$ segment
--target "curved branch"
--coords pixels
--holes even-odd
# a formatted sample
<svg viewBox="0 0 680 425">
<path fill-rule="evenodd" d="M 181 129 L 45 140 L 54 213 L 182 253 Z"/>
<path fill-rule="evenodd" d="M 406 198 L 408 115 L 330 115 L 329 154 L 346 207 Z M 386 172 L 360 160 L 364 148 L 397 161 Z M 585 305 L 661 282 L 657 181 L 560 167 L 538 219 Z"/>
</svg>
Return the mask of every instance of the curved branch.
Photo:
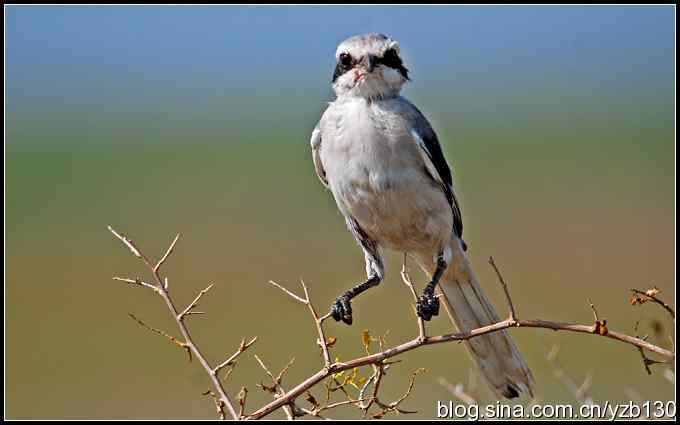
<svg viewBox="0 0 680 425">
<path fill-rule="evenodd" d="M 315 385 L 329 376 L 347 370 L 366 365 L 378 365 L 390 358 L 422 346 L 457 341 L 468 340 L 479 336 L 512 328 L 541 328 L 556 331 L 565 331 L 595 335 L 608 338 L 632 345 L 641 350 L 645 349 L 665 357 L 670 360 L 674 360 L 675 354 L 671 351 L 650 343 L 645 340 L 609 330 L 606 325 L 606 321 L 600 320 L 592 303 L 590 305 L 595 317 L 595 321 L 593 325 L 554 322 L 540 319 L 528 320 L 521 320 L 517 318 L 513 303 L 506 283 L 492 258 L 488 260 L 494 269 L 503 287 L 510 310 L 510 317 L 505 320 L 492 324 L 467 331 L 429 337 L 424 334 L 424 325 L 419 319 L 419 335 L 409 341 L 377 353 L 344 362 L 327 365 L 316 373 L 277 399 L 249 415 L 244 419 L 260 419 L 284 405 L 290 402 Z M 404 282 L 410 289 L 415 298 L 415 292 L 404 263 L 401 274 Z M 299 298 L 281 286 L 275 285 L 295 298 Z M 305 304 L 312 305 L 308 297 Z"/>
<path fill-rule="evenodd" d="M 600 321 L 594 306 L 590 303 L 594 316 L 594 323 L 589 325 L 557 322 L 539 319 L 526 320 L 518 318 L 506 283 L 493 260 L 489 260 L 502 284 L 511 313 L 508 319 L 467 331 L 433 336 L 426 336 L 424 322 L 418 318 L 418 335 L 412 339 L 396 346 L 385 349 L 381 346 L 382 351 L 343 362 L 331 363 L 330 349 L 335 342 L 326 339 L 323 324 L 330 314 L 319 316 L 313 306 L 306 285 L 302 282 L 305 298 L 300 297 L 275 282 L 269 282 L 309 309 L 316 326 L 323 365 L 321 369 L 288 391 L 280 386 L 281 378 L 290 365 L 276 378 L 272 376 L 277 392 L 275 399 L 250 414 L 244 414 L 245 392 L 240 396 L 238 413 L 217 374 L 221 369 L 234 363 L 237 357 L 256 341 L 256 337 L 247 343 L 243 340 L 237 352 L 216 367 L 211 367 L 193 340 L 185 322 L 189 315 L 203 313 L 193 310 L 203 295 L 209 291 L 212 285 L 202 290 L 186 308 L 179 313 L 170 295 L 167 278 L 161 277 L 159 270 L 173 251 L 179 236 L 175 237 L 163 256 L 156 264 L 152 263 L 131 240 L 109 227 L 110 231 L 137 257 L 142 260 L 151 273 L 155 283 L 147 283 L 140 279 L 114 278 L 125 283 L 151 289 L 163 298 L 184 338 L 183 342 L 138 320 L 141 324 L 166 337 L 195 356 L 209 376 L 216 393 L 209 390 L 205 394 L 213 396 L 219 415 L 224 418 L 224 407 L 233 419 L 260 419 L 280 408 L 285 408 L 290 417 L 308 414 L 319 416 L 319 406 L 315 406 L 314 410 L 296 409 L 295 400 L 321 381 L 338 373 L 368 365 L 380 368 L 385 366 L 388 359 L 423 346 L 471 339 L 483 335 L 512 328 L 536 328 L 589 334 L 614 340 L 634 346 L 642 352 L 646 350 L 657 354 L 671 361 L 675 359 L 675 352 L 650 343 L 644 339 L 609 330 L 605 319 Z M 401 275 L 415 300 L 416 294 L 404 264 Z M 327 405 L 324 409 L 347 404 L 357 404 L 361 408 L 363 399 Z M 646 294 L 652 301 L 655 294 Z M 369 399 L 378 402 L 375 394 Z M 402 399 L 387 407 L 397 405 Z"/>
<path fill-rule="evenodd" d="M 613 331 L 609 331 L 605 336 L 594 332 L 596 327 L 589 325 L 553 322 L 539 319 L 531 320 L 519 320 L 507 319 L 500 322 L 468 331 L 429 337 L 422 340 L 418 337 L 399 345 L 371 355 L 354 359 L 346 362 L 332 364 L 329 368 L 322 369 L 282 396 L 265 406 L 249 415 L 246 419 L 260 419 L 294 399 L 316 384 L 332 374 L 362 366 L 379 363 L 390 358 L 422 346 L 457 341 L 467 340 L 478 336 L 511 328 L 542 328 L 557 331 L 566 331 L 596 335 L 605 337 L 646 349 L 672 360 L 676 357 L 673 352 L 649 343 L 644 340 Z"/>
</svg>

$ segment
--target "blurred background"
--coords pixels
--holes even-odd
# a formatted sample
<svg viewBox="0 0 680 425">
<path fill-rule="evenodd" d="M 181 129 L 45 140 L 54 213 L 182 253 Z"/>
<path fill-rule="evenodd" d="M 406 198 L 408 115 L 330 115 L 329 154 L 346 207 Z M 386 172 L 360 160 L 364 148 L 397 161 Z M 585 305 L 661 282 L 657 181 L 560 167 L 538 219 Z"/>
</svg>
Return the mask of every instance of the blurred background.
<svg viewBox="0 0 680 425">
<path fill-rule="evenodd" d="M 356 33 L 379 31 L 399 40 L 413 80 L 403 91 L 433 122 L 453 170 L 473 263 L 502 317 L 507 313 L 502 291 L 486 260 L 493 255 L 508 281 L 520 317 L 591 323 L 590 297 L 611 329 L 635 335 L 635 322 L 651 341 L 669 348 L 675 325 L 657 305 L 630 306 L 628 288 L 660 287 L 662 297 L 674 304 L 675 173 L 674 112 L 675 74 L 674 7 L 639 7 L 323 7 L 255 6 L 5 7 L 6 158 L 5 405 L 7 418 L 215 418 L 213 402 L 200 393 L 211 387 L 202 369 L 166 340 L 143 329 L 128 317 L 128 312 L 173 335 L 179 335 L 160 298 L 148 291 L 111 281 L 113 275 L 149 278 L 140 263 L 107 231 L 107 224 L 132 237 L 151 258 L 158 258 L 178 231 L 183 236 L 165 268 L 173 295 L 181 308 L 212 281 L 216 285 L 199 307 L 209 314 L 188 319 L 196 340 L 214 364 L 235 350 L 242 337 L 259 336 L 259 341 L 242 358 L 226 385 L 232 395 L 248 386 L 248 412 L 272 398 L 255 386 L 268 380 L 251 355 L 257 354 L 276 372 L 296 357 L 283 385 L 291 387 L 320 368 L 315 330 L 306 310 L 266 283 L 271 278 L 297 292 L 303 277 L 319 310 L 325 311 L 336 296 L 364 277 L 363 255 L 344 226 L 331 196 L 315 178 L 308 137 L 332 95 L 330 84 L 337 43 Z M 592 378 L 591 395 L 595 403 L 674 399 L 674 386 L 664 375 L 666 365 L 656 365 L 651 376 L 645 373 L 639 353 L 630 346 L 586 335 L 517 328 L 512 332 L 537 379 L 537 394 L 544 403 L 579 404 L 545 355 L 558 344 L 560 367 L 578 384 Z M 426 366 L 404 408 L 417 411 L 416 418 L 434 418 L 437 400 L 458 402 L 437 380 L 461 383 L 482 402 L 492 402 L 462 346 L 449 343 L 404 354 L 385 379 L 384 398 L 389 401 L 405 392 L 411 371 Z M 354 301 L 355 323 L 352 327 L 328 322 L 327 333 L 339 338 L 332 355 L 344 360 L 362 354 L 361 330 L 386 336 L 389 344 L 401 343 L 417 333 L 409 293 L 399 278 L 400 255 L 388 255 L 386 282 Z M 428 325 L 431 334 L 453 330 L 445 315 Z M 356 410 L 338 409 L 331 417 L 359 418 Z M 412 276 L 421 290 L 427 278 L 412 265 Z M 322 386 L 312 392 L 323 399 Z"/>
</svg>

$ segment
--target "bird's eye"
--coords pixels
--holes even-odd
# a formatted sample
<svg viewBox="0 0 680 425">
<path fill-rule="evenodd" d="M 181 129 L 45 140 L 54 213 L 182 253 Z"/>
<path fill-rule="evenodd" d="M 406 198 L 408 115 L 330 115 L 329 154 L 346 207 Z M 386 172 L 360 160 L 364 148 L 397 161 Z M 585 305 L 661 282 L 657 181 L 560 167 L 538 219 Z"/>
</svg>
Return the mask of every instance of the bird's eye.
<svg viewBox="0 0 680 425">
<path fill-rule="evenodd" d="M 352 58 L 350 54 L 346 53 L 341 53 L 339 57 L 339 60 L 341 64 L 345 67 L 350 67 L 352 64 Z"/>
</svg>

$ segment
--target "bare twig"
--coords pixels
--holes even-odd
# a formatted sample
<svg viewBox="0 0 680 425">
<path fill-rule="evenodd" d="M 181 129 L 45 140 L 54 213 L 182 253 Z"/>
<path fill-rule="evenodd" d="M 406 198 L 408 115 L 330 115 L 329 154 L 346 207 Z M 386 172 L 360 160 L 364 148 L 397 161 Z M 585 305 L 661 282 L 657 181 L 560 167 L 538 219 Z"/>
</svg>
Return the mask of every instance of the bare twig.
<svg viewBox="0 0 680 425">
<path fill-rule="evenodd" d="M 141 279 L 137 278 L 136 279 L 124 278 L 115 276 L 114 275 L 113 280 L 115 280 L 127 283 L 131 285 L 135 285 L 143 287 L 150 289 L 155 292 L 159 292 L 158 291 L 157 287 L 153 285 L 143 281 Z"/>
<path fill-rule="evenodd" d="M 591 298 L 588 298 L 588 302 L 591 309 L 593 313 L 594 317 L 594 321 L 596 322 L 600 321 L 598 313 L 594 305 L 590 299 Z"/>
<path fill-rule="evenodd" d="M 367 398 L 362 398 L 355 400 L 348 400 L 340 402 L 332 403 L 325 406 L 319 408 L 316 412 L 320 413 L 321 412 L 327 410 L 328 410 L 341 406 L 351 404 L 363 403 L 362 402 L 371 400 L 371 396 Z"/>
<path fill-rule="evenodd" d="M 495 263 L 493 257 L 489 257 L 489 262 L 495 271 L 497 276 L 499 280 L 502 285 L 510 310 L 510 319 L 516 322 L 517 317 L 513 303 L 509 292 L 508 287 L 503 277 Z"/>
<path fill-rule="evenodd" d="M 305 306 L 308 302 L 308 300 L 300 297 L 296 295 L 284 287 L 274 281 L 270 280 L 269 283 L 278 288 L 291 297 L 299 302 L 305 304 Z"/>
<path fill-rule="evenodd" d="M 326 403 L 328 403 L 330 399 L 330 392 L 338 391 L 338 390 L 342 392 L 345 397 L 349 400 L 354 400 L 353 396 L 349 393 L 347 389 L 345 388 L 348 383 L 347 380 L 340 382 L 338 380 L 339 375 L 342 375 L 342 372 L 332 375 L 327 386 L 327 396 Z M 335 383 L 335 387 L 331 387 L 331 383 Z"/>
<path fill-rule="evenodd" d="M 167 279 L 163 279 L 159 273 L 159 268 L 172 251 L 177 241 L 177 236 L 163 257 L 155 266 L 151 264 L 147 257 L 138 249 L 132 240 L 117 232 L 109 225 L 110 232 L 127 246 L 137 258 L 141 259 L 151 273 L 156 283 L 155 287 L 158 294 L 162 297 L 175 320 L 184 338 L 184 343 L 198 360 L 201 365 L 208 375 L 217 393 L 214 397 L 217 401 L 218 411 L 222 411 L 225 407 L 233 419 L 239 419 L 238 415 L 230 398 L 227 394 L 221 382 L 212 368 L 198 347 L 194 342 L 188 329 L 180 316 L 167 288 Z"/>
<path fill-rule="evenodd" d="M 389 405 L 392 407 L 396 407 L 408 397 L 411 393 L 415 385 L 416 377 L 420 374 L 428 371 L 424 368 L 419 368 L 412 372 L 410 379 L 408 387 L 405 393 L 398 399 L 394 402 Z"/>
<path fill-rule="evenodd" d="M 303 280 L 301 280 L 301 284 L 303 288 L 307 301 L 306 303 L 314 320 L 319 338 L 319 345 L 321 346 L 324 364 L 327 368 L 331 364 L 329 348 L 327 339 L 326 339 L 323 327 L 323 322 L 330 316 L 330 312 L 322 317 L 319 317 L 310 299 L 308 289 Z"/>
<path fill-rule="evenodd" d="M 302 413 L 308 415 L 320 418 L 324 418 L 319 414 L 322 412 L 333 409 L 340 406 L 358 404 L 370 400 L 366 398 L 361 398 L 356 400 L 350 399 L 344 401 L 333 403 L 327 403 L 322 406 L 310 392 L 307 392 L 305 398 L 312 405 L 312 409 L 299 409 Z"/>
<path fill-rule="evenodd" d="M 210 396 L 214 401 L 217 412 L 219 416 L 222 420 L 226 419 L 226 415 L 224 411 L 224 407 L 225 405 L 223 401 L 212 391 L 208 390 L 204 392 L 201 395 Z"/>
<path fill-rule="evenodd" d="M 144 322 L 131 313 L 127 313 L 130 317 L 143 327 L 157 334 L 165 337 L 173 343 L 181 348 L 185 350 L 188 356 L 189 362 L 193 361 L 192 360 L 191 350 L 188 344 L 180 341 L 176 338 L 159 329 L 153 327 Z"/>
<path fill-rule="evenodd" d="M 283 379 L 283 378 L 295 361 L 295 360 L 294 356 L 289 362 L 277 375 L 274 379 L 274 382 L 278 385 L 280 385 Z"/>
<path fill-rule="evenodd" d="M 228 366 L 232 366 L 238 357 L 252 345 L 257 341 L 258 337 L 253 337 L 250 341 L 246 342 L 245 339 L 242 340 L 239 347 L 236 352 L 224 361 L 216 366 L 213 371 L 216 376 L 223 368 Z"/>
<path fill-rule="evenodd" d="M 373 365 L 374 370 L 374 374 L 370 377 L 362 388 L 359 395 L 361 399 L 365 397 L 365 392 L 372 383 L 373 388 L 371 396 L 370 396 L 367 404 L 361 403 L 360 406 L 364 413 L 364 416 L 366 416 L 370 408 L 374 403 L 377 399 L 378 393 L 386 370 L 389 365 L 384 365 L 381 361 L 381 363 Z"/>
<path fill-rule="evenodd" d="M 408 255 L 404 254 L 403 263 L 401 273 L 402 280 L 408 288 L 414 300 L 414 303 L 417 303 L 418 297 L 413 284 L 410 277 L 406 263 L 407 263 L 407 256 Z M 413 307 L 413 311 L 416 317 L 418 328 L 419 333 L 419 337 L 424 340 L 426 336 L 426 333 L 424 321 L 421 317 L 416 314 L 415 304 Z"/>
<path fill-rule="evenodd" d="M 381 407 L 380 411 L 372 415 L 372 417 L 377 419 L 382 417 L 386 414 L 393 411 L 397 412 L 401 414 L 408 414 L 417 413 L 417 411 L 409 411 L 399 408 L 400 404 L 410 395 L 414 387 L 416 378 L 418 375 L 426 371 L 424 368 L 419 368 L 413 372 L 411 376 L 409 381 L 409 385 L 406 391 L 403 395 L 393 402 L 387 404 L 382 402 L 376 398 L 375 401 L 376 404 Z"/>
<path fill-rule="evenodd" d="M 181 234 L 177 234 L 164 254 L 154 267 L 153 270 L 154 272 L 158 272 L 163 264 L 167 259 L 173 251 L 178 240 Z"/>
<path fill-rule="evenodd" d="M 202 296 L 208 292 L 215 284 L 210 284 L 209 286 L 202 290 L 200 292 L 192 302 L 179 314 L 178 318 L 181 322 L 187 315 L 196 314 L 205 314 L 204 312 L 192 311 L 197 305 Z"/>
<path fill-rule="evenodd" d="M 254 355 L 255 358 L 262 368 L 270 378 L 273 384 L 273 387 L 268 387 L 264 384 L 260 384 L 260 387 L 267 392 L 273 392 L 276 398 L 281 396 L 286 393 L 281 384 L 281 380 L 290 367 L 294 362 L 294 358 L 286 365 L 275 378 L 272 373 L 258 356 Z M 289 420 L 293 420 L 296 416 L 296 407 L 294 404 L 294 400 L 290 400 L 283 408 Z"/>
<path fill-rule="evenodd" d="M 325 336 L 323 326 L 323 322 L 331 315 L 329 313 L 321 317 L 319 317 L 309 297 L 309 291 L 303 280 L 301 280 L 301 285 L 305 294 L 305 298 L 304 299 L 296 295 L 281 285 L 275 282 L 270 280 L 269 283 L 278 288 L 295 300 L 307 306 L 314 320 L 318 335 L 318 343 L 322 350 L 324 364 L 327 368 L 331 363 L 328 342 Z"/>
<path fill-rule="evenodd" d="M 131 251 L 137 258 L 144 259 L 143 255 L 141 253 L 135 246 L 131 240 L 124 236 L 118 233 L 110 226 L 108 226 L 108 228 L 113 234 L 116 237 L 128 247 Z"/>
<path fill-rule="evenodd" d="M 638 350 L 642 359 L 644 368 L 648 375 L 651 375 L 652 373 L 650 366 L 656 364 L 662 364 L 667 362 L 659 361 L 655 360 L 647 357 L 644 351 L 641 347 L 637 347 Z M 634 328 L 636 333 L 636 337 L 640 337 L 637 334 L 640 321 L 637 321 Z M 642 340 L 647 341 L 648 335 L 643 336 L 645 337 L 641 337 Z"/>
</svg>

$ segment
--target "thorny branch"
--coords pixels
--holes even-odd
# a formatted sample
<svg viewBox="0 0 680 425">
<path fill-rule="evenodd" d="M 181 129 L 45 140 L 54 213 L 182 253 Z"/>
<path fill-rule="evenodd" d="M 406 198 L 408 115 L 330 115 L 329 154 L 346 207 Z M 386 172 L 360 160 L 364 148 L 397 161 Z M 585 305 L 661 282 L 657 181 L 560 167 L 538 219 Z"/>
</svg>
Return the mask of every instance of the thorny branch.
<svg viewBox="0 0 680 425">
<path fill-rule="evenodd" d="M 632 345 L 642 353 L 646 367 L 654 361 L 645 357 L 645 350 L 661 356 L 671 361 L 675 359 L 675 352 L 653 344 L 643 338 L 631 336 L 608 329 L 606 320 L 601 320 L 594 305 L 588 300 L 594 315 L 594 323 L 590 325 L 585 324 L 563 323 L 538 319 L 526 320 L 518 318 L 507 284 L 492 257 L 489 262 L 496 273 L 505 293 L 510 312 L 508 319 L 467 331 L 427 337 L 424 321 L 417 316 L 418 334 L 415 338 L 390 348 L 384 348 L 384 338 L 378 339 L 381 351 L 371 354 L 367 346 L 373 340 L 366 330 L 363 338 L 367 355 L 349 360 L 332 362 L 330 350 L 337 340 L 333 337 L 327 338 L 323 326 L 324 322 L 330 315 L 319 316 L 311 302 L 307 286 L 301 281 L 304 297 L 299 296 L 274 281 L 269 282 L 290 297 L 308 308 L 312 316 L 317 332 L 323 365 L 321 369 L 291 389 L 285 390 L 281 384 L 284 375 L 292 365 L 292 361 L 275 377 L 259 357 L 255 357 L 272 381 L 272 387 L 260 383 L 261 388 L 276 396 L 273 400 L 249 414 L 245 413 L 247 390 L 244 386 L 237 397 L 239 410 L 235 409 L 234 405 L 224 388 L 217 374 L 225 367 L 233 368 L 237 358 L 255 342 L 257 338 L 242 342 L 236 352 L 217 366 L 211 367 L 193 340 L 185 323 L 186 316 L 204 313 L 194 310 L 200 300 L 214 285 L 209 286 L 200 292 L 182 312 L 178 312 L 168 290 L 168 279 L 160 276 L 160 269 L 174 250 L 180 235 L 177 235 L 159 261 L 154 266 L 131 240 L 109 227 L 110 231 L 138 258 L 142 260 L 153 276 L 155 284 L 145 282 L 139 278 L 134 279 L 114 277 L 118 281 L 150 289 L 161 296 L 174 317 L 183 337 L 184 342 L 146 324 L 132 315 L 135 320 L 152 331 L 166 337 L 195 357 L 209 376 L 215 391 L 209 390 L 202 394 L 213 397 L 219 416 L 224 419 L 227 413 L 234 419 L 260 419 L 283 407 L 289 419 L 306 415 L 322 418 L 320 413 L 336 407 L 348 405 L 356 406 L 366 414 L 373 404 L 381 409 L 371 417 L 379 418 L 390 412 L 413 413 L 398 407 L 413 390 L 416 376 L 423 371 L 419 369 L 412 374 L 407 391 L 396 401 L 389 403 L 381 402 L 378 396 L 379 387 L 385 372 L 394 361 L 387 361 L 398 355 L 427 345 L 466 340 L 482 335 L 512 328 L 539 328 L 596 335 Z M 674 312 L 668 305 L 656 297 L 657 292 L 630 290 L 640 298 L 632 304 L 652 301 L 662 306 L 674 317 Z M 312 387 L 328 378 L 326 403 L 322 406 L 310 392 Z M 375 371 L 372 376 L 358 384 L 353 380 L 359 367 L 371 365 Z M 403 281 L 416 301 L 417 296 L 404 262 L 401 274 Z M 342 389 L 348 400 L 330 404 L 330 392 Z M 471 403 L 475 400 L 463 392 L 462 387 L 453 387 L 445 384 L 466 403 Z M 358 399 L 354 399 L 344 388 L 349 382 L 360 390 Z M 299 407 L 295 401 L 302 395 L 312 405 L 311 409 Z M 373 389 L 370 396 L 365 396 L 371 385 Z M 353 371 L 350 376 L 344 374 L 348 371 Z M 344 376 L 344 382 L 337 381 Z M 336 387 L 332 388 L 330 383 L 335 383 Z"/>
<path fill-rule="evenodd" d="M 262 418 L 291 400 L 293 400 L 318 383 L 333 374 L 367 365 L 376 365 L 390 358 L 422 346 L 453 341 L 460 341 L 509 328 L 542 328 L 557 331 L 566 331 L 597 335 L 629 344 L 656 353 L 669 359 L 674 359 L 675 354 L 671 351 L 652 344 L 644 340 L 621 333 L 609 330 L 606 326 L 606 321 L 600 320 L 597 316 L 594 325 L 563 323 L 537 319 L 533 320 L 523 320 L 515 319 L 516 316 L 509 291 L 499 270 L 495 267 L 496 272 L 504 285 L 506 295 L 511 311 L 511 318 L 492 324 L 468 331 L 430 337 L 423 335 L 396 346 L 374 354 L 344 362 L 333 363 L 329 367 L 325 367 L 292 389 L 284 395 L 251 414 L 247 419 L 257 419 Z M 290 296 L 300 301 L 302 299 L 280 285 L 275 284 Z M 408 274 L 404 268 L 402 275 L 407 286 L 412 287 Z"/>
<path fill-rule="evenodd" d="M 218 365 L 214 367 L 213 371 L 217 375 L 224 367 L 233 366 L 237 358 L 246 350 L 257 341 L 258 337 L 253 337 L 250 341 L 246 343 L 245 339 L 242 340 L 239 347 L 236 352 L 224 361 Z"/>
<path fill-rule="evenodd" d="M 280 289 L 285 293 L 297 301 L 307 306 L 312 316 L 316 326 L 318 335 L 318 344 L 321 348 L 325 367 L 329 367 L 331 363 L 328 344 L 323 328 L 323 322 L 330 316 L 330 312 L 320 318 L 310 300 L 308 289 L 303 280 L 301 280 L 301 285 L 305 294 L 305 298 L 304 299 L 296 295 L 274 281 L 269 281 L 269 283 Z"/>
<path fill-rule="evenodd" d="M 274 385 L 270 387 L 262 383 L 258 385 L 263 391 L 271 393 L 276 397 L 279 397 L 286 393 L 281 384 L 283 377 L 293 364 L 295 359 L 294 358 L 281 370 L 279 374 L 275 377 L 260 358 L 255 354 L 254 357 L 261 367 L 269 377 Z M 290 404 L 283 407 L 287 417 L 289 420 L 293 420 L 297 416 L 296 412 L 297 408 L 291 400 Z"/>
<path fill-rule="evenodd" d="M 642 359 L 644 368 L 648 375 L 651 375 L 652 373 L 650 366 L 656 364 L 662 364 L 667 362 L 662 361 L 658 361 L 650 358 L 646 356 L 645 351 L 641 347 L 637 347 L 638 350 Z M 636 334 L 639 326 L 639 321 L 637 321 L 634 327 Z M 641 337 L 642 340 L 647 341 L 649 335 L 645 335 L 644 337 Z M 639 337 L 637 333 L 635 337 Z"/>
<path fill-rule="evenodd" d="M 167 278 L 163 279 L 160 274 L 160 268 L 173 251 L 179 237 L 179 233 L 175 238 L 161 259 L 154 266 L 149 260 L 136 246 L 132 240 L 118 233 L 109 225 L 110 232 L 130 249 L 134 256 L 142 260 L 151 273 L 155 281 L 155 285 L 149 284 L 141 285 L 145 287 L 149 287 L 162 297 L 173 316 L 184 338 L 183 347 L 188 347 L 188 352 L 193 353 L 207 373 L 217 394 L 216 395 L 210 391 L 205 394 L 212 394 L 216 404 L 218 411 L 223 412 L 222 408 L 226 408 L 230 416 L 235 419 L 239 418 L 230 398 L 227 394 L 222 383 L 218 377 L 216 371 L 211 367 L 198 346 L 194 343 L 190 333 L 184 322 L 185 314 L 179 314 L 169 292 Z M 195 301 L 196 303 L 200 298 L 200 293 Z M 140 284 L 144 283 L 139 279 Z M 129 279 L 124 281 L 129 283 Z"/>
<path fill-rule="evenodd" d="M 143 327 L 157 334 L 165 337 L 169 339 L 170 341 L 186 351 L 187 353 L 189 362 L 193 361 L 192 360 L 191 350 L 188 344 L 180 341 L 176 338 L 170 335 L 163 331 L 153 327 L 144 322 L 133 314 L 129 313 L 128 315 L 139 324 Z"/>
<path fill-rule="evenodd" d="M 179 319 L 183 321 L 184 317 L 193 314 L 205 314 L 205 312 L 197 311 L 192 311 L 197 305 L 201 297 L 209 291 L 215 284 L 210 284 L 209 286 L 202 290 L 190 304 L 190 305 L 185 308 L 179 315 Z"/>
</svg>

